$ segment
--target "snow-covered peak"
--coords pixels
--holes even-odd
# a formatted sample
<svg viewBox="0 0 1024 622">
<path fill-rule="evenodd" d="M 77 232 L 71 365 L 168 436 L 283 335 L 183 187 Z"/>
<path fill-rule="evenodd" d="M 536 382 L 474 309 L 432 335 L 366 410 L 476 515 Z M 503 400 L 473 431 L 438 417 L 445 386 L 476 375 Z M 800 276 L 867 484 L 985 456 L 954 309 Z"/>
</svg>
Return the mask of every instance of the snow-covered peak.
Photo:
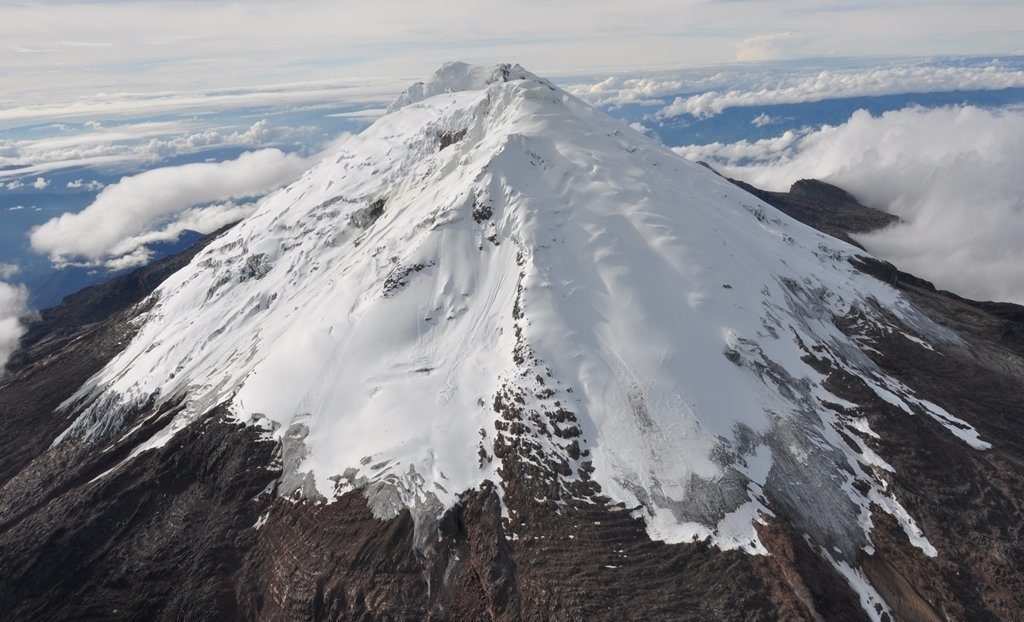
<svg viewBox="0 0 1024 622">
<path fill-rule="evenodd" d="M 485 479 L 501 483 L 500 461 L 517 451 L 548 466 L 566 492 L 577 481 L 593 479 L 610 498 L 640 509 L 652 536 L 673 542 L 708 537 L 720 547 L 764 552 L 753 524 L 771 514 L 768 498 L 817 543 L 850 561 L 869 543 L 869 504 L 889 509 L 926 553 L 931 545 L 874 474 L 888 466 L 865 446 L 856 452 L 847 441 L 872 434 L 855 407 L 824 388 L 824 375 L 807 361 L 810 352 L 858 378 L 878 396 L 910 413 L 931 417 L 977 448 L 986 446 L 968 425 L 923 399 L 873 365 L 862 343 L 837 327 L 837 318 L 885 327 L 892 317 L 927 341 L 952 338 L 887 285 L 856 271 L 847 259 L 858 250 L 798 223 L 703 167 L 693 164 L 518 66 L 483 68 L 451 63 L 401 96 L 390 111 L 210 246 L 161 286 L 136 338 L 64 406 L 78 414 L 66 438 L 95 439 L 120 431 L 153 405 L 175 405 L 175 420 L 149 444 L 158 444 L 218 404 L 281 440 L 287 473 L 280 490 L 327 498 L 360 487 L 382 517 L 409 506 L 420 519 L 436 516 Z"/>
<path fill-rule="evenodd" d="M 405 106 L 444 93 L 482 90 L 492 83 L 525 80 L 542 80 L 517 64 L 501 64 L 487 67 L 467 64 L 463 62 L 450 62 L 443 65 L 425 81 L 414 83 L 396 98 L 389 107 L 387 111 L 392 112 Z"/>
</svg>

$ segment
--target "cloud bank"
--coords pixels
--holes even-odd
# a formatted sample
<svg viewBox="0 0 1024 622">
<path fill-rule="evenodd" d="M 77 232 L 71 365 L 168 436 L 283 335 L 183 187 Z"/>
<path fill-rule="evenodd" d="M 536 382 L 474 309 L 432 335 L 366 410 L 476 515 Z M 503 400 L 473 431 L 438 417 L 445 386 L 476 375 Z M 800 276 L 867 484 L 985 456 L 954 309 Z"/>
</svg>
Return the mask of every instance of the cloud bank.
<svg viewBox="0 0 1024 622">
<path fill-rule="evenodd" d="M 768 189 L 783 190 L 800 178 L 819 178 L 845 188 L 865 204 L 897 214 L 904 223 L 858 238 L 871 252 L 939 285 L 969 298 L 1008 301 L 1024 304 L 1024 177 L 1020 174 L 1024 155 L 1024 109 L 988 110 L 970 106 L 930 109 L 912 107 L 875 116 L 859 110 L 843 125 L 788 133 L 761 141 L 681 147 L 675 150 L 688 158 L 716 162 L 724 173 Z"/>
<path fill-rule="evenodd" d="M 65 214 L 50 220 L 33 230 L 30 236 L 31 246 L 36 252 L 48 254 L 54 262 L 60 264 L 82 259 L 93 262 L 110 261 L 135 252 L 143 242 L 139 236 L 155 229 L 166 230 L 166 220 L 184 215 L 198 220 L 197 212 L 187 210 L 213 202 L 235 200 L 262 195 L 291 181 L 309 167 L 309 161 L 297 155 L 284 153 L 276 148 L 244 153 L 235 160 L 210 163 L 198 163 L 154 169 L 124 179 L 103 189 L 92 203 L 81 212 Z M 206 216 L 229 209 L 222 206 L 212 206 Z"/>
<path fill-rule="evenodd" d="M 216 147 L 243 147 L 254 148 L 284 143 L 314 136 L 316 129 L 309 127 L 272 126 L 265 118 L 246 128 L 234 131 L 221 128 L 208 128 L 197 131 L 195 122 L 154 122 L 128 123 L 111 127 L 93 126 L 88 132 L 33 140 L 0 140 L 0 179 L 22 176 L 73 166 L 84 166 L 122 162 L 153 162 L 173 156 L 194 153 Z M 81 179 L 69 183 L 67 187 L 73 189 L 85 187 L 91 190 L 99 189 Z M 49 185 L 48 180 L 40 177 L 31 186 L 41 190 Z M 8 188 L 15 189 L 25 185 L 17 179 L 18 185 Z"/>
<path fill-rule="evenodd" d="M 11 355 L 17 347 L 24 330 L 19 319 L 27 310 L 27 303 L 28 291 L 22 286 L 15 286 L 0 280 L 0 376 L 4 375 L 4 369 Z"/>
<path fill-rule="evenodd" d="M 634 103 L 653 105 L 661 105 L 665 102 L 658 98 L 688 90 L 700 88 L 700 80 L 677 77 L 654 76 L 646 77 L 625 77 L 611 76 L 594 83 L 569 84 L 566 89 L 570 92 L 597 105 L 618 106 Z"/>
<path fill-rule="evenodd" d="M 215 231 L 228 224 L 239 221 L 252 213 L 258 205 L 256 201 L 238 204 L 229 202 L 185 210 L 172 221 L 161 228 L 130 237 L 119 242 L 112 250 L 112 257 L 103 261 L 103 267 L 112 271 L 126 270 L 148 264 L 154 257 L 149 245 L 162 242 L 171 242 L 177 240 L 184 231 L 193 231 L 205 234 Z"/>
<path fill-rule="evenodd" d="M 874 96 L 902 93 L 919 93 L 970 90 L 999 89 L 1024 86 L 1024 71 L 1005 67 L 997 60 L 983 65 L 953 66 L 937 66 L 933 64 L 901 65 L 849 70 L 824 70 L 809 76 L 793 76 L 772 84 L 751 88 L 710 91 L 687 97 L 679 97 L 656 113 L 658 118 L 670 118 L 686 114 L 701 118 L 714 116 L 731 107 L 802 103 L 843 97 Z"/>
</svg>

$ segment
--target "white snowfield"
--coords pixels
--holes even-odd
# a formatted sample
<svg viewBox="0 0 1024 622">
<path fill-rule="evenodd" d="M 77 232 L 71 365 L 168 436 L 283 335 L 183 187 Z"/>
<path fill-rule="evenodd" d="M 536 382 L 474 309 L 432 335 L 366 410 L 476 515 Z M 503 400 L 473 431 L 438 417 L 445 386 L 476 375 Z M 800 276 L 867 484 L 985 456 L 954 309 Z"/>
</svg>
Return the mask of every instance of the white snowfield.
<svg viewBox="0 0 1024 622">
<path fill-rule="evenodd" d="M 82 412 L 65 437 L 94 440 L 127 427 L 140 404 L 187 400 L 150 448 L 219 403 L 284 440 L 291 488 L 329 499 L 353 485 L 385 482 L 400 504 L 436 514 L 487 478 L 500 483 L 496 465 L 477 456 L 496 436 L 493 396 L 505 384 L 538 393 L 537 374 L 547 374 L 556 399 L 577 415 L 602 493 L 631 507 L 641 506 L 652 537 L 672 542 L 708 537 L 720 547 L 765 552 L 752 525 L 770 515 L 761 500 L 769 489 L 817 544 L 848 559 L 869 543 L 868 497 L 854 489 L 846 462 L 925 551 L 931 545 L 880 480 L 889 466 L 865 445 L 859 454 L 840 439 L 838 429 L 860 440 L 873 434 L 864 420 L 827 409 L 823 402 L 849 405 L 820 386 L 823 377 L 800 359 L 812 345 L 870 384 L 880 396 L 915 416 L 929 416 L 979 449 L 987 447 L 971 427 L 882 374 L 832 318 L 862 311 L 866 322 L 885 323 L 876 308 L 885 309 L 926 343 L 953 339 L 885 284 L 855 270 L 846 259 L 860 250 L 816 232 L 518 66 L 476 67 L 455 63 L 398 97 L 388 113 L 203 251 L 161 286 L 134 342 L 64 405 Z M 517 327 L 535 360 L 516 363 Z M 553 452 L 563 451 L 564 441 L 544 440 Z"/>
</svg>

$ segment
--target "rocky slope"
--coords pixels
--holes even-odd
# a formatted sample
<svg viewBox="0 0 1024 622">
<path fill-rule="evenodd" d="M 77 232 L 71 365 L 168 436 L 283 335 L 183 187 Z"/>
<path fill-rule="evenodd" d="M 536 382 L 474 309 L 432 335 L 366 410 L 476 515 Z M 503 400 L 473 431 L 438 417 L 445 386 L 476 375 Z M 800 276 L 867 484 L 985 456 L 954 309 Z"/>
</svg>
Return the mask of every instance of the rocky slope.
<svg viewBox="0 0 1024 622">
<path fill-rule="evenodd" d="M 735 184 L 784 213 L 821 231 L 862 248 L 850 235 L 880 229 L 895 223 L 899 220 L 896 216 L 862 205 L 844 190 L 818 180 L 798 180 L 787 193 L 764 191 L 737 180 L 731 180 Z"/>
<path fill-rule="evenodd" d="M 0 384 L 0 415 L 12 431 L 0 502 L 0 605 L 16 619 L 619 619 L 1012 619 L 1021 608 L 1024 365 L 1020 308 L 959 300 L 796 221 L 701 167 L 691 165 L 520 68 L 450 65 L 397 99 L 388 115 L 235 228 L 154 278 L 111 284 L 110 294 L 70 299 L 29 334 L 11 375 Z M 787 214 L 839 235 L 879 218 L 847 196 L 807 183 L 787 195 L 765 197 Z"/>
</svg>

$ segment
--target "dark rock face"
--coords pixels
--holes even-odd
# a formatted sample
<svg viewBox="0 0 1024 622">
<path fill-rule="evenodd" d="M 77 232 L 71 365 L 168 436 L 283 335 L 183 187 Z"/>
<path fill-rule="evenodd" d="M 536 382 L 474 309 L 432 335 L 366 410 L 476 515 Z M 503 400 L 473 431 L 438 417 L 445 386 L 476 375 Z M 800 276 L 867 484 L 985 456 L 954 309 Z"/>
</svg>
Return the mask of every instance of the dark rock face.
<svg viewBox="0 0 1024 622">
<path fill-rule="evenodd" d="M 439 150 L 442 150 L 460 141 L 465 137 L 467 131 L 465 128 L 457 131 L 445 132 L 439 135 Z"/>
<path fill-rule="evenodd" d="M 1017 619 L 1024 610 L 1024 352 L 1020 339 L 1024 308 L 1006 303 L 977 303 L 937 290 L 924 280 L 906 275 L 897 278 L 897 285 L 936 321 L 957 331 L 967 343 L 934 352 L 897 334 L 872 335 L 880 353 L 872 355 L 878 365 L 925 397 L 974 425 L 984 438 L 992 439 L 992 449 L 982 452 L 973 451 L 923 417 L 899 417 L 880 403 L 867 411 L 872 428 L 880 434 L 874 447 L 896 470 L 892 488 L 941 554 L 929 563 L 915 563 L 899 530 L 884 524 L 877 539 L 880 561 L 864 564 L 869 576 L 877 576 L 916 612 L 925 600 L 938 618 L 905 616 L 909 619 Z M 873 272 L 896 269 L 877 260 L 868 260 L 862 265 Z M 876 522 L 885 520 L 875 512 Z"/>
<path fill-rule="evenodd" d="M 98 454 L 93 447 L 64 445 L 39 457 L 0 491 L 1 506 L 0 608 L 15 620 L 68 619 L 232 619 L 241 612 L 231 577 L 258 533 L 251 528 L 268 499 L 260 494 L 277 473 L 267 469 L 274 456 L 274 444 L 259 441 L 254 430 L 227 423 L 215 413 L 182 433 L 166 446 L 118 466 L 133 442 L 116 445 L 109 454 Z M 115 470 L 93 484 L 88 482 L 111 468 Z"/>
<path fill-rule="evenodd" d="M 368 206 L 357 211 L 352 215 L 351 220 L 352 224 L 361 229 L 365 229 L 370 226 L 383 214 L 386 202 L 384 199 L 377 199 Z"/>
<path fill-rule="evenodd" d="M 788 215 L 820 231 L 859 247 L 858 243 L 851 238 L 850 234 L 862 233 L 882 228 L 894 224 L 899 220 L 896 216 L 862 205 L 852 196 L 842 189 L 818 180 L 799 180 L 792 185 L 788 193 L 764 191 L 737 180 L 730 181 Z"/>
<path fill-rule="evenodd" d="M 352 492 L 329 504 L 282 496 L 280 446 L 263 438 L 257 428 L 232 423 L 219 408 L 200 417 L 165 445 L 128 457 L 165 426 L 177 404 L 142 414 L 132 432 L 101 444 L 48 446 L 69 422 L 53 410 L 128 342 L 144 299 L 161 280 L 192 258 L 193 251 L 68 298 L 62 306 L 39 314 L 0 391 L 0 610 L 11 620 L 105 619 L 424 620 L 670 619 L 675 620 L 861 620 L 867 617 L 849 583 L 795 530 L 782 505 L 766 499 L 777 516 L 759 530 L 770 557 L 720 551 L 701 542 L 672 545 L 649 540 L 642 521 L 609 500 L 584 475 L 567 486 L 563 471 L 587 454 L 577 444 L 566 457 L 537 462 L 523 430 L 534 425 L 572 436 L 572 412 L 553 411 L 537 422 L 496 401 L 496 415 L 508 433 L 481 449 L 481 460 L 499 460 L 505 483 L 505 515 L 493 486 L 486 483 L 441 518 L 437 539 L 423 550 L 414 546 L 414 524 L 408 510 L 387 521 L 374 519 L 361 492 Z M 926 416 L 901 413 L 820 353 L 806 352 L 835 394 L 858 405 L 880 437 L 861 439 L 895 468 L 890 486 L 940 553 L 931 559 L 911 545 L 897 522 L 882 510 L 872 512 L 874 553 L 861 555 L 860 566 L 897 618 L 907 620 L 1018 619 L 1024 602 L 1024 307 L 959 299 L 878 260 L 860 259 L 857 267 L 902 289 L 937 322 L 959 332 L 965 343 L 932 351 L 896 332 L 864 333 L 854 319 L 840 327 L 871 342 L 876 364 L 923 396 L 971 423 L 994 447 L 986 452 L 972 449 Z M 867 211 L 839 189 L 815 182 L 800 182 L 787 194 L 767 193 L 790 214 L 839 237 L 892 222 L 890 217 Z"/>
</svg>

